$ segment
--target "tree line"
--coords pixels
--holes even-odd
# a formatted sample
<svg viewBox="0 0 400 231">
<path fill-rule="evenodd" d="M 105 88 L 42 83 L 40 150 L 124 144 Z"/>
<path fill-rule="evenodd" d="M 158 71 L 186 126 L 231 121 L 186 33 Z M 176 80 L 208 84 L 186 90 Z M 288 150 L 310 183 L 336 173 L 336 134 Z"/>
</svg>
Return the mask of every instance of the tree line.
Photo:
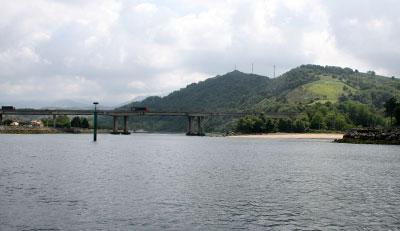
<svg viewBox="0 0 400 231">
<path fill-rule="evenodd" d="M 263 115 L 257 116 L 247 116 L 239 119 L 236 125 L 236 132 L 245 133 L 258 133 L 281 132 L 296 132 L 319 131 L 344 131 L 356 127 L 385 127 L 387 120 L 380 113 L 365 105 L 354 101 L 346 101 L 344 102 L 334 103 L 328 102 L 324 104 L 318 103 L 311 105 L 305 106 L 298 115 L 297 117 L 291 118 L 283 118 L 277 119 L 269 118 Z"/>
<path fill-rule="evenodd" d="M 89 128 L 90 126 L 88 119 L 85 117 L 79 117 L 77 116 L 72 118 L 72 120 L 67 116 L 59 116 L 57 117 L 56 118 L 56 127 L 61 128 Z M 47 126 L 51 126 L 53 123 L 54 122 L 53 119 L 47 118 L 43 118 L 45 119 L 42 119 L 43 124 Z"/>
</svg>

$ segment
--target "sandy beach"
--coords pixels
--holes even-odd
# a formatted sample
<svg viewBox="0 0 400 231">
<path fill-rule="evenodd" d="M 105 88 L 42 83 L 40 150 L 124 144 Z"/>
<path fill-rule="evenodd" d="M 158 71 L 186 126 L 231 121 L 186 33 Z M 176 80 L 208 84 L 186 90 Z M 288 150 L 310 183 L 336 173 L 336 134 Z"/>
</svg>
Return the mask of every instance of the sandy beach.
<svg viewBox="0 0 400 231">
<path fill-rule="evenodd" d="M 230 136 L 233 138 L 255 138 L 274 139 L 333 139 L 339 139 L 343 138 L 343 134 L 333 133 L 272 133 L 268 134 L 250 135 L 244 135 Z"/>
</svg>

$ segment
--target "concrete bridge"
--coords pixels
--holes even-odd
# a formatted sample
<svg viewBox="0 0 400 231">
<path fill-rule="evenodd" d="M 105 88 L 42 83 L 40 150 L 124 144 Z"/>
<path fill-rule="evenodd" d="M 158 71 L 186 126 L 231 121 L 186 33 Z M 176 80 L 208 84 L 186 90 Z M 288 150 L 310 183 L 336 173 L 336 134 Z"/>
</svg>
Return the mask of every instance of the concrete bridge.
<svg viewBox="0 0 400 231">
<path fill-rule="evenodd" d="M 0 123 L 1 123 L 4 115 L 18 115 L 22 116 L 31 115 L 44 115 L 53 117 L 53 126 L 56 127 L 56 117 L 65 115 L 78 116 L 78 115 L 85 116 L 94 115 L 97 122 L 97 115 L 112 116 L 114 121 L 112 134 L 130 134 L 128 130 L 128 120 L 130 116 L 157 116 L 180 117 L 185 117 L 188 119 L 187 132 L 186 134 L 192 136 L 200 136 L 204 135 L 203 124 L 204 118 L 209 117 L 240 117 L 250 115 L 264 115 L 271 118 L 286 118 L 294 114 L 282 113 L 246 113 L 224 112 L 166 112 L 158 111 L 160 112 L 121 110 L 96 110 L 96 114 L 93 110 L 79 110 L 57 109 L 22 109 L 4 110 L 0 109 Z M 118 126 L 118 121 L 120 117 L 123 118 L 123 131 L 120 133 Z"/>
</svg>

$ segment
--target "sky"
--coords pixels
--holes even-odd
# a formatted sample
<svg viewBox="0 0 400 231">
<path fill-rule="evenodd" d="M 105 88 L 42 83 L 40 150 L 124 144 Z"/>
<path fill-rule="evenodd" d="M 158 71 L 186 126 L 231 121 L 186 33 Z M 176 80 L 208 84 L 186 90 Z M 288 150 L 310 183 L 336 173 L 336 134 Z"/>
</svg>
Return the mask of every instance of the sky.
<svg viewBox="0 0 400 231">
<path fill-rule="evenodd" d="M 165 95 L 186 85 L 229 72 L 235 69 L 249 73 L 253 63 L 254 73 L 272 77 L 275 64 L 277 75 L 303 64 L 315 64 L 348 67 L 362 71 L 373 70 L 379 74 L 400 77 L 400 1 L 396 0 L 223 0 L 84 0 L 0 0 L 0 104 L 43 106 L 66 100 L 88 103 L 96 100 L 105 105 L 119 105 L 125 102 L 151 95 Z"/>
</svg>

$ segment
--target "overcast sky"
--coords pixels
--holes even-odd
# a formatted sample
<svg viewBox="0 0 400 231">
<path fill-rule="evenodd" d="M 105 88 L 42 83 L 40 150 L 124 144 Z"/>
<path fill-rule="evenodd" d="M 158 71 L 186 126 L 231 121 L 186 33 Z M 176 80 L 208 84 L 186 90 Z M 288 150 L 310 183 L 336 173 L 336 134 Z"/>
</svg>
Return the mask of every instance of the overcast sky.
<svg viewBox="0 0 400 231">
<path fill-rule="evenodd" d="M 251 63 L 254 63 L 254 73 L 272 76 L 274 63 L 279 74 L 299 65 L 309 63 L 349 67 L 363 71 L 374 70 L 378 73 L 390 76 L 400 76 L 400 0 L 337 0 L 333 1 L 301 0 L 157 0 L 150 1 L 125 0 L 0 0 L 0 103 L 11 104 L 18 102 L 40 102 L 44 104 L 65 99 L 91 101 L 96 100 L 109 105 L 122 103 L 141 96 L 154 95 L 164 95 L 187 84 L 232 71 L 236 65 L 238 70 L 251 73 Z"/>
</svg>

